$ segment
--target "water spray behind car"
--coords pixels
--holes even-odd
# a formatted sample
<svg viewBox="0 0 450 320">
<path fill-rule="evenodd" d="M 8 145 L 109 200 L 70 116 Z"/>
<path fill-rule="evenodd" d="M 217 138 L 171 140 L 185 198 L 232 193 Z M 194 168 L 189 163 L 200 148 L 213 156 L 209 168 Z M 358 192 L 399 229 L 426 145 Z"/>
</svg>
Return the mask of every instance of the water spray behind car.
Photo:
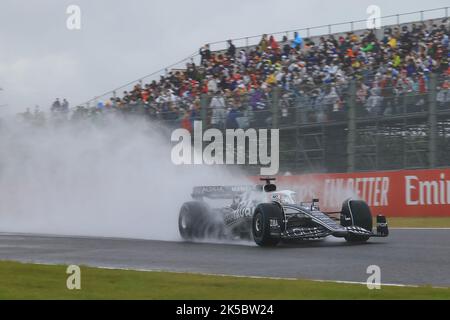
<svg viewBox="0 0 450 320">
<path fill-rule="evenodd" d="M 170 158 L 171 151 L 170 136 L 162 127 L 140 120 L 127 120 L 104 116 L 89 121 L 49 121 L 41 123 L 18 122 L 12 119 L 5 120 L 0 130 L 0 232 L 14 232 L 67 235 L 122 237 L 176 241 L 180 239 L 178 231 L 178 212 L 183 202 L 189 199 L 190 191 L 196 185 L 215 184 L 219 181 L 226 184 L 244 184 L 243 175 L 234 175 L 222 166 L 174 166 Z"/>
</svg>

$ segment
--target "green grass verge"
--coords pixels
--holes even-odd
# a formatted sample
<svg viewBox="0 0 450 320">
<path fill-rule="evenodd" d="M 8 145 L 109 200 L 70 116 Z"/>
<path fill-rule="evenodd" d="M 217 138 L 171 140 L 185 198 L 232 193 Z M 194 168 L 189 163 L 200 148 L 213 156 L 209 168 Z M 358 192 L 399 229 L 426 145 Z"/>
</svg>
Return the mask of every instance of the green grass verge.
<svg viewBox="0 0 450 320">
<path fill-rule="evenodd" d="M 444 289 L 428 287 L 413 288 L 409 287 L 393 287 L 383 286 L 381 290 L 368 290 L 365 285 L 340 284 L 329 282 L 319 282 L 304 280 L 281 280 L 210 276 L 161 272 L 148 272 L 96 269 L 96 268 L 81 267 L 81 291 L 69 291 L 66 287 L 66 266 L 50 266 L 26 264 L 11 262 L 0 262 L 0 299 L 183 299 L 199 299 L 203 300 L 226 299 L 237 299 L 242 300 L 257 299 L 450 299 L 450 289 Z"/>
<path fill-rule="evenodd" d="M 411 218 L 388 218 L 388 222 L 390 227 L 395 228 L 450 228 L 450 217 L 423 217 Z"/>
</svg>

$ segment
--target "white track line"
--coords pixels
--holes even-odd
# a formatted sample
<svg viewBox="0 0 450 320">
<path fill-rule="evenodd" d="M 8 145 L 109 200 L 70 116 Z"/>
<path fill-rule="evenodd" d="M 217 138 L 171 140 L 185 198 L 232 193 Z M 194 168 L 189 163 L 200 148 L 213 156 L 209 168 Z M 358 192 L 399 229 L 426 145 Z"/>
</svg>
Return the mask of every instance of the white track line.
<svg viewBox="0 0 450 320">
<path fill-rule="evenodd" d="M 381 283 L 380 286 L 400 287 L 407 287 L 414 288 L 429 287 L 435 289 L 450 289 L 450 287 L 433 286 L 423 285 L 417 285 L 399 284 L 385 283 Z M 321 282 L 328 282 L 346 284 L 352 284 L 367 285 L 367 283 L 365 282 L 342 281 L 333 280 L 312 280 L 310 281 Z"/>
<path fill-rule="evenodd" d="M 222 277 L 240 278 L 253 279 L 278 280 L 287 281 L 309 281 L 325 283 L 349 284 L 356 285 L 362 285 L 366 286 L 367 282 L 346 281 L 336 280 L 305 279 L 301 278 L 272 277 L 256 276 L 251 276 L 227 274 L 218 274 L 206 273 L 190 272 L 159 270 L 133 269 L 125 268 L 103 267 L 96 267 L 100 269 L 113 270 L 133 271 L 144 272 L 163 272 L 177 274 L 185 274 L 205 276 Z M 427 287 L 429 286 L 423 285 L 396 284 L 388 283 L 380 283 L 380 286 L 395 287 L 405 287 L 414 288 Z M 430 286 L 435 289 L 450 289 L 449 287 Z"/>
<path fill-rule="evenodd" d="M 365 282 L 348 281 L 334 280 L 313 280 L 311 281 L 320 282 L 325 282 L 323 283 L 329 282 L 341 284 L 346 284 L 363 285 L 367 285 L 367 283 Z M 380 286 L 400 287 L 420 288 L 422 286 L 416 285 L 399 284 L 385 283 L 380 283 Z M 432 287 L 435 288 L 439 288 L 437 287 Z M 444 288 L 446 287 L 441 287 Z"/>
<path fill-rule="evenodd" d="M 406 227 L 402 228 L 401 227 L 397 228 L 388 228 L 391 230 L 427 230 L 427 231 L 429 230 L 433 231 L 450 230 L 450 228 L 414 228 Z"/>
</svg>

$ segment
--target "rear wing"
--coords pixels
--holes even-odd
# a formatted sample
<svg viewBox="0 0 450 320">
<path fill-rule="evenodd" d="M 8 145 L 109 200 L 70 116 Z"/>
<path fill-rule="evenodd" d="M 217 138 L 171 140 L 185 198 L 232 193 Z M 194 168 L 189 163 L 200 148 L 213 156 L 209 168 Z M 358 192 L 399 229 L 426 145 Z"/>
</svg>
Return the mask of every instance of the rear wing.
<svg viewBox="0 0 450 320">
<path fill-rule="evenodd" d="M 261 186 L 201 186 L 199 187 L 194 187 L 192 195 L 192 199 L 200 199 L 204 198 L 213 199 L 232 199 L 237 196 L 241 195 L 247 192 L 256 191 L 260 191 L 262 190 Z"/>
</svg>

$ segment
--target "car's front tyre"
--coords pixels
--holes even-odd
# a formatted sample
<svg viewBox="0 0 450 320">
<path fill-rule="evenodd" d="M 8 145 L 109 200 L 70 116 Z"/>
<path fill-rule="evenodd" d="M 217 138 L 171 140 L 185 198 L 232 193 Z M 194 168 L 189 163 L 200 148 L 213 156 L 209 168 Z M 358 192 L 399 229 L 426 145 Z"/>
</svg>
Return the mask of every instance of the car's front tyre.
<svg viewBox="0 0 450 320">
<path fill-rule="evenodd" d="M 282 219 L 282 213 L 281 209 L 278 205 L 274 204 L 260 204 L 256 209 L 253 217 L 252 224 L 252 228 L 253 238 L 256 244 L 262 247 L 273 247 L 279 244 L 281 238 L 279 234 L 274 234 L 271 229 L 271 220 L 281 223 Z"/>
<path fill-rule="evenodd" d="M 370 208 L 369 207 L 366 202 L 358 200 L 346 200 L 343 205 L 341 215 L 341 225 L 345 227 L 350 226 L 356 226 L 364 229 L 368 231 L 372 231 L 373 225 L 373 220 Z M 366 242 L 371 238 L 368 236 L 366 236 L 351 234 L 345 237 L 346 241 L 354 243 L 357 242 Z"/>
</svg>

